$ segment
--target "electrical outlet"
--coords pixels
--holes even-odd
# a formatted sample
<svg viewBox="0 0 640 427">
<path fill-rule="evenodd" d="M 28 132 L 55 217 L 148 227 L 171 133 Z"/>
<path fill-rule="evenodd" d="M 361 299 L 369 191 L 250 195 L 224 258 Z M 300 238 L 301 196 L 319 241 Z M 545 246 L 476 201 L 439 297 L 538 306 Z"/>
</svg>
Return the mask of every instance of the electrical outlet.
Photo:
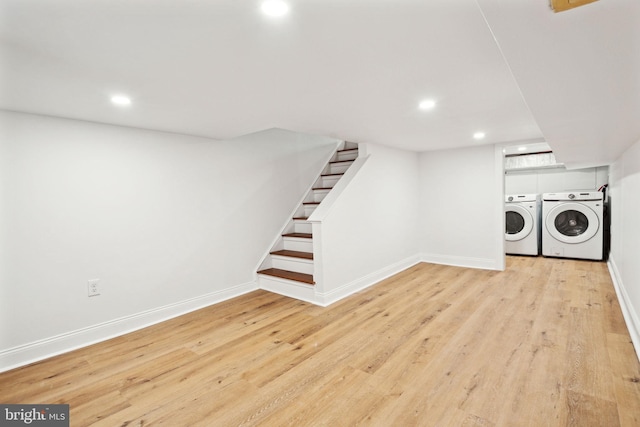
<svg viewBox="0 0 640 427">
<path fill-rule="evenodd" d="M 89 297 L 98 296 L 100 295 L 99 280 L 100 279 L 93 279 L 88 281 L 88 295 Z"/>
</svg>

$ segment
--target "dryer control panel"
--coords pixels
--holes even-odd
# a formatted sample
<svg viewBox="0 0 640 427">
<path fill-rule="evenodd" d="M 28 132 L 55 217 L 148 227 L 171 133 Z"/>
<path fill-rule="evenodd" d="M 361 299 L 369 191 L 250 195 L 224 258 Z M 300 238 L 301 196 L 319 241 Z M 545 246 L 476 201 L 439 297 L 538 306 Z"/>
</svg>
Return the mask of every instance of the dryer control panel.
<svg viewBox="0 0 640 427">
<path fill-rule="evenodd" d="M 574 191 L 572 192 L 546 193 L 543 194 L 543 200 L 548 201 L 599 201 L 603 200 L 603 193 L 598 191 Z"/>
</svg>

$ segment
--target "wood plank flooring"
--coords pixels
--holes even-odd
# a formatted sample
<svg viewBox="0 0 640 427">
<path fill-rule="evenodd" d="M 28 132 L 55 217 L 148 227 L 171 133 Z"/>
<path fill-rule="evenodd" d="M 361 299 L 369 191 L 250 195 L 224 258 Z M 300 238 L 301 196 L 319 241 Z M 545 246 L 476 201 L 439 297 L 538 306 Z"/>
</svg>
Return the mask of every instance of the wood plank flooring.
<svg viewBox="0 0 640 427">
<path fill-rule="evenodd" d="M 605 263 L 544 258 L 508 257 L 504 273 L 422 263 L 325 309 L 260 290 L 139 331 L 0 375 L 0 403 L 70 403 L 71 426 L 359 426 L 640 426 L 640 366 L 633 349 Z"/>
</svg>

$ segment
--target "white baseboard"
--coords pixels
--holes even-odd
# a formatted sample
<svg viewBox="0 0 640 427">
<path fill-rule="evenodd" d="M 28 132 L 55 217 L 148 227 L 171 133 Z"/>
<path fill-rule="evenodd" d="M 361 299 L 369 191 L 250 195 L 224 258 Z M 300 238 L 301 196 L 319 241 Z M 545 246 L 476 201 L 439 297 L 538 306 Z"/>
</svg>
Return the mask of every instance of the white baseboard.
<svg viewBox="0 0 640 427">
<path fill-rule="evenodd" d="M 257 282 L 249 282 L 200 296 L 176 303 L 167 305 L 77 330 L 44 339 L 9 349 L 0 351 L 0 372 L 6 371 L 80 348 L 126 334 L 170 319 L 244 294 L 258 289 Z"/>
<path fill-rule="evenodd" d="M 621 308 L 625 322 L 629 331 L 630 336 L 639 361 L 640 359 L 640 321 L 638 315 L 634 309 L 621 277 L 620 273 L 612 256 L 610 256 L 607 264 Z"/>
<path fill-rule="evenodd" d="M 420 257 L 420 261 L 429 263 L 447 265 L 479 269 L 494 270 L 502 270 L 501 265 L 495 259 L 464 257 L 423 253 Z"/>
<path fill-rule="evenodd" d="M 317 304 L 324 307 L 328 306 L 359 291 L 369 287 L 420 262 L 420 258 L 416 255 L 383 268 L 328 292 L 322 293 L 316 293 Z"/>
</svg>

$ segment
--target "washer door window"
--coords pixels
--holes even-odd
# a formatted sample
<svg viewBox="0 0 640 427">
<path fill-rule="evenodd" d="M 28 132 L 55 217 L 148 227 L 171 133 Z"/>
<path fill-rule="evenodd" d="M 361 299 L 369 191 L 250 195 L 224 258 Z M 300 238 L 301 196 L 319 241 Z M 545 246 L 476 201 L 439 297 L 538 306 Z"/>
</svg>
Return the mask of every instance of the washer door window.
<svg viewBox="0 0 640 427">
<path fill-rule="evenodd" d="M 550 210 L 545 219 L 545 225 L 548 231 L 555 239 L 565 243 L 575 244 L 585 242 L 593 237 L 597 232 L 599 228 L 599 220 L 597 214 L 587 206 L 577 203 L 561 203 Z"/>
<path fill-rule="evenodd" d="M 526 209 L 519 205 L 514 204 L 505 206 L 505 218 L 506 222 L 505 239 L 508 241 L 517 241 L 521 240 L 529 235 L 533 228 L 533 217 Z"/>
</svg>

